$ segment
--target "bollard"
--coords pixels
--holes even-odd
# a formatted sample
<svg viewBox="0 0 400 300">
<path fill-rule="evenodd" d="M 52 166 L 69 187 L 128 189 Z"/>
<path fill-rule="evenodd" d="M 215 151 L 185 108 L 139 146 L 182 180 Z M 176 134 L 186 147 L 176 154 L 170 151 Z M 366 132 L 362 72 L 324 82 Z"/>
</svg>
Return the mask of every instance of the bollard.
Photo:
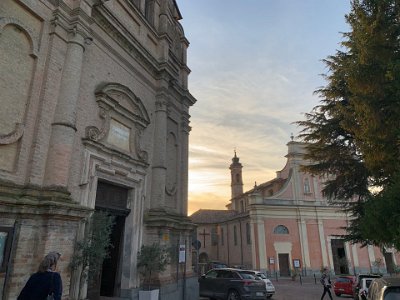
<svg viewBox="0 0 400 300">
<path fill-rule="evenodd" d="M 278 276 L 276 271 L 275 273 L 276 281 L 278 281 Z"/>
<path fill-rule="evenodd" d="M 300 283 L 302 286 L 302 278 L 301 273 L 299 277 L 300 277 Z"/>
<path fill-rule="evenodd" d="M 317 284 L 316 279 L 316 277 L 314 273 L 314 278 L 315 284 Z"/>
</svg>

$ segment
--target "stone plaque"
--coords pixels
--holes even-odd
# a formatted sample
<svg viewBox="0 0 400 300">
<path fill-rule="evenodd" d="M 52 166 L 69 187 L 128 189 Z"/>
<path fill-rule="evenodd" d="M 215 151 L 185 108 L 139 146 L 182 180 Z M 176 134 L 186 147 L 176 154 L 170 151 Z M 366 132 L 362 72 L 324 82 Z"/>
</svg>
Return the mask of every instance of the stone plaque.
<svg viewBox="0 0 400 300">
<path fill-rule="evenodd" d="M 117 121 L 113 119 L 111 119 L 110 124 L 110 129 L 108 135 L 107 142 L 113 145 L 126 151 L 130 151 L 129 140 L 130 142 L 130 128 Z"/>
</svg>

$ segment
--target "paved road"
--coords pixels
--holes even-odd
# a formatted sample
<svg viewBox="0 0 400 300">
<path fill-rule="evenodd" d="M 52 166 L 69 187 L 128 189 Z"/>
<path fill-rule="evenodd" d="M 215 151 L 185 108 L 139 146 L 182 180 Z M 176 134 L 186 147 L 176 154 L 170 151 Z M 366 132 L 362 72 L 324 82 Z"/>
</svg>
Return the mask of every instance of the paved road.
<svg viewBox="0 0 400 300">
<path fill-rule="evenodd" d="M 272 281 L 276 289 L 276 294 L 271 299 L 278 300 L 319 300 L 322 294 L 323 290 L 318 278 L 316 284 L 313 278 L 302 278 L 302 284 L 300 284 L 300 280 L 293 281 L 290 279 L 279 279 L 279 281 L 274 280 Z M 351 299 L 351 297 L 336 297 L 331 289 L 332 297 L 335 299 Z M 329 300 L 328 294 L 327 296 L 326 294 L 325 299 Z"/>
<path fill-rule="evenodd" d="M 270 299 L 275 300 L 319 300 L 321 296 L 323 290 L 321 285 L 318 279 L 316 285 L 314 279 L 310 277 L 311 278 L 302 278 L 302 285 L 299 280 L 293 281 L 290 279 L 282 279 L 282 278 L 277 281 L 273 278 L 272 281 L 276 289 L 276 294 Z M 352 299 L 351 297 L 336 297 L 331 289 L 333 299 L 341 299 L 345 300 Z M 329 298 L 326 294 L 325 299 L 329 300 Z M 206 300 L 208 298 L 199 298 L 202 300 Z"/>
</svg>

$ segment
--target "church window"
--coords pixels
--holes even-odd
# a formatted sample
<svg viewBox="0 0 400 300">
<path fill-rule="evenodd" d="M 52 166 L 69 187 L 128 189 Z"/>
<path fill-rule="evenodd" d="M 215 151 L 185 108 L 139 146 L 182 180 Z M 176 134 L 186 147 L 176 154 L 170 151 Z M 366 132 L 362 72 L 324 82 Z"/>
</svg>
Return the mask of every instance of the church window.
<svg viewBox="0 0 400 300">
<path fill-rule="evenodd" d="M 247 244 L 251 244 L 251 233 L 250 224 L 248 223 L 246 223 L 246 232 Z"/>
<path fill-rule="evenodd" d="M 236 224 L 233 228 L 234 232 L 234 244 L 236 247 L 237 243 L 237 229 Z"/>
<path fill-rule="evenodd" d="M 154 0 L 146 0 L 145 11 L 145 16 L 147 20 L 150 24 L 154 25 Z"/>
<path fill-rule="evenodd" d="M 274 234 L 289 234 L 289 231 L 287 227 L 283 225 L 279 225 L 275 227 L 274 230 Z"/>
<path fill-rule="evenodd" d="M 224 230 L 225 229 L 221 228 L 221 245 L 224 245 Z"/>
<path fill-rule="evenodd" d="M 307 177 L 304 181 L 304 193 L 307 194 L 311 193 L 310 184 L 309 185 L 309 180 Z"/>
<path fill-rule="evenodd" d="M 271 188 L 268 192 L 270 197 L 271 196 L 273 195 L 273 190 Z"/>
<path fill-rule="evenodd" d="M 11 245 L 13 232 L 14 231 L 12 227 L 0 227 L 0 272 L 5 272 L 6 270 L 7 262 L 8 264 L 11 249 Z"/>
<path fill-rule="evenodd" d="M 244 212 L 245 210 L 245 208 L 243 200 L 240 201 L 241 208 L 241 212 Z"/>
<path fill-rule="evenodd" d="M 218 244 L 218 240 L 217 229 L 218 228 L 214 227 L 211 230 L 211 242 L 212 246 L 214 246 Z"/>
<path fill-rule="evenodd" d="M 236 183 L 240 183 L 240 175 L 238 174 L 235 175 L 236 181 Z"/>
</svg>

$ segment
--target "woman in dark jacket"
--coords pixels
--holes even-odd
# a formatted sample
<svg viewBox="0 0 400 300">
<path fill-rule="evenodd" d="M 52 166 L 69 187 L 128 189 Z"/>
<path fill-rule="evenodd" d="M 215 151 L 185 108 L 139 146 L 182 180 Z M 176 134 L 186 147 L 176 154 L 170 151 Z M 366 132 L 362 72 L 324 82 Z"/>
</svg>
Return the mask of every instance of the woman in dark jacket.
<svg viewBox="0 0 400 300">
<path fill-rule="evenodd" d="M 53 294 L 54 300 L 61 300 L 62 292 L 62 282 L 61 277 L 59 273 L 55 272 L 57 264 L 60 254 L 56 252 L 51 252 L 46 255 L 41 263 L 37 272 L 31 275 L 21 292 L 17 299 L 18 300 L 45 300 L 49 294 Z"/>
</svg>

